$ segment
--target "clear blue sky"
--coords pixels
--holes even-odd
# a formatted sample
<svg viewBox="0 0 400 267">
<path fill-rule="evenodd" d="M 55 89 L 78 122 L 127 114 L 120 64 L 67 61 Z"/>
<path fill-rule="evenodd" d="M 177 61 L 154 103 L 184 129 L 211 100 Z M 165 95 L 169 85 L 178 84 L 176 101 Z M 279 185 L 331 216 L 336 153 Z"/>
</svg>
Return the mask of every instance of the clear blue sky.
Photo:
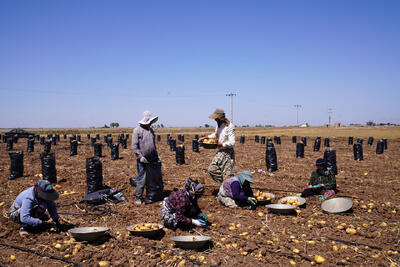
<svg viewBox="0 0 400 267">
<path fill-rule="evenodd" d="M 127 1 L 73 0 L 25 1 L 1 0 L 0 5 L 0 127 L 78 127 L 101 126 L 116 120 L 122 126 L 136 126 L 144 110 L 149 109 L 159 116 L 159 122 L 167 126 L 196 126 L 215 123 L 207 117 L 216 107 L 223 108 L 229 115 L 229 99 L 225 94 L 231 91 L 238 95 L 234 98 L 234 121 L 235 125 L 254 124 L 291 125 L 296 124 L 296 111 L 293 104 L 301 104 L 300 121 L 315 125 L 327 124 L 327 108 L 333 108 L 332 121 L 345 123 L 364 123 L 369 120 L 400 123 L 400 0 L 372 1 L 365 0 L 305 1 L 163 1 Z"/>
</svg>

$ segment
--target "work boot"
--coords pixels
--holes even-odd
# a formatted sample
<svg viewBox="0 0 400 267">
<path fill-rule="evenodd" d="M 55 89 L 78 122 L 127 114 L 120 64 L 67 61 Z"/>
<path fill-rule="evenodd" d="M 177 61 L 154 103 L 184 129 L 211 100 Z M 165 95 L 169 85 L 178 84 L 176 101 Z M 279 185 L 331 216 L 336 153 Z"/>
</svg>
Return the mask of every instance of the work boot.
<svg viewBox="0 0 400 267">
<path fill-rule="evenodd" d="M 134 187 L 136 187 L 136 182 L 134 178 L 129 178 L 130 185 Z"/>
</svg>

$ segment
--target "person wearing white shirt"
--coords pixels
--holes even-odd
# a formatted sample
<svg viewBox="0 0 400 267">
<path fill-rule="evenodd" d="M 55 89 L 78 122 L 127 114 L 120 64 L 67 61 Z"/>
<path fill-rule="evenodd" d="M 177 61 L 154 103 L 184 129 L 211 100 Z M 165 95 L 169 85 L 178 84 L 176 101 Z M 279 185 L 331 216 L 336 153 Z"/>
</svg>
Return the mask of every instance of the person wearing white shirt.
<svg viewBox="0 0 400 267">
<path fill-rule="evenodd" d="M 224 110 L 220 109 L 216 109 L 214 113 L 209 116 L 209 118 L 214 119 L 217 123 L 217 125 L 214 133 L 208 136 L 200 138 L 199 141 L 206 139 L 218 139 L 218 151 L 214 157 L 208 169 L 209 175 L 210 173 L 212 179 L 219 183 L 221 183 L 228 178 L 234 176 L 234 156 L 235 136 L 235 128 L 233 124 L 227 119 L 226 119 Z"/>
</svg>

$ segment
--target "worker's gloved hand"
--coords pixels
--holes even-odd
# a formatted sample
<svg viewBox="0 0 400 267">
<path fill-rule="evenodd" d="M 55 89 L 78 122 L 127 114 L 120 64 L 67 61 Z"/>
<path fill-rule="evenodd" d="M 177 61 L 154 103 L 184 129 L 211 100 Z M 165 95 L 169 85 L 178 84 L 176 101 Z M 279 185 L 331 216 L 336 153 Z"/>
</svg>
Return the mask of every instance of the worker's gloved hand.
<svg viewBox="0 0 400 267">
<path fill-rule="evenodd" d="M 256 205 L 256 199 L 253 197 L 248 197 L 248 198 L 247 202 L 252 205 Z"/>
<path fill-rule="evenodd" d="M 204 220 L 200 219 L 192 219 L 192 224 L 199 227 L 204 227 L 206 226 L 206 222 Z"/>
<path fill-rule="evenodd" d="M 140 160 L 141 163 L 148 164 L 149 163 L 147 159 L 145 157 L 141 157 Z"/>
<path fill-rule="evenodd" d="M 201 219 L 205 222 L 207 223 L 208 219 L 208 218 L 205 214 L 201 213 L 199 217 Z"/>
</svg>

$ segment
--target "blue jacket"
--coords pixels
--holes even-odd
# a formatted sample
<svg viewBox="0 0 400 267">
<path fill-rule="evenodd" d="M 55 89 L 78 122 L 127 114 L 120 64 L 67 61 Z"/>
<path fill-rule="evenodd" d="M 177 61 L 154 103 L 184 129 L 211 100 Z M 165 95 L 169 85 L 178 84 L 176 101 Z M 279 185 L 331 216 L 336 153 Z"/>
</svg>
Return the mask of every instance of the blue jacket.
<svg viewBox="0 0 400 267">
<path fill-rule="evenodd" d="M 22 227 L 31 226 L 35 226 L 39 225 L 40 219 L 31 216 L 31 210 L 37 205 L 44 211 L 48 210 L 51 217 L 55 222 L 59 217 L 57 211 L 54 201 L 40 201 L 35 197 L 34 193 L 33 186 L 20 193 L 17 197 L 15 201 L 18 206 L 21 207 L 20 214 L 20 219 Z"/>
</svg>

